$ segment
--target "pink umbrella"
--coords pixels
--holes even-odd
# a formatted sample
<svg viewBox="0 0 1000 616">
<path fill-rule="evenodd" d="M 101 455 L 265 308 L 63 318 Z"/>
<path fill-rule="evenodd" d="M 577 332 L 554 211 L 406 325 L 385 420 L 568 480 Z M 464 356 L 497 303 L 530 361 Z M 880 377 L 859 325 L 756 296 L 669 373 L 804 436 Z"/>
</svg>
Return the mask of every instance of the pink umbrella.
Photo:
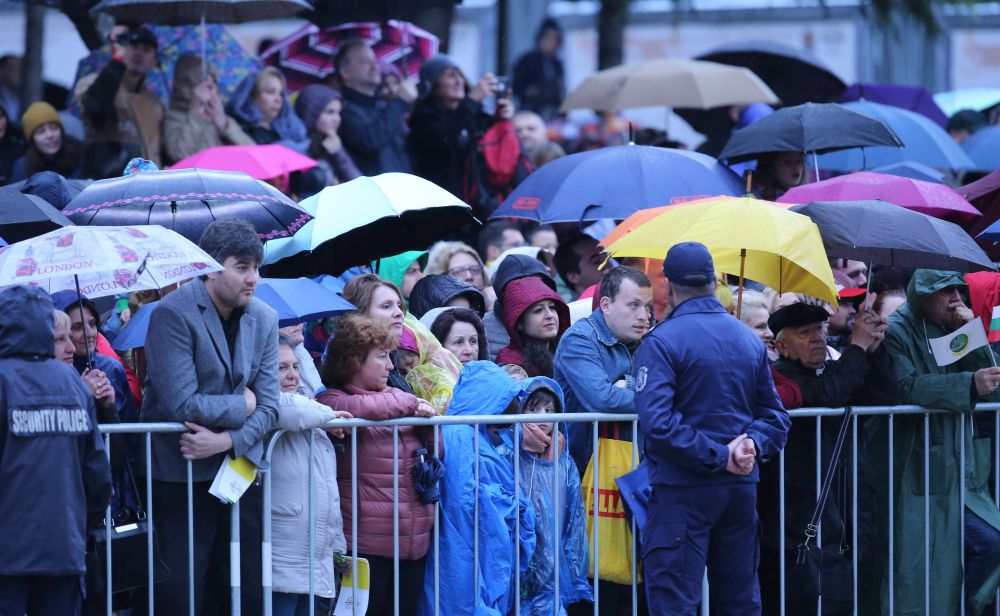
<svg viewBox="0 0 1000 616">
<path fill-rule="evenodd" d="M 899 176 L 862 171 L 792 188 L 779 198 L 778 202 L 801 204 L 820 201 L 846 201 L 879 200 L 891 203 L 938 218 L 965 221 L 981 216 L 979 211 L 954 190 L 947 185 L 917 180 Z"/>
<path fill-rule="evenodd" d="M 241 171 L 258 180 L 268 180 L 315 167 L 318 163 L 314 160 L 280 144 L 268 145 L 239 145 L 211 147 L 175 163 L 171 168 L 196 168 L 226 171 Z"/>
<path fill-rule="evenodd" d="M 422 62 L 438 53 L 439 41 L 436 36 L 408 22 L 396 20 L 387 20 L 383 22 L 347 23 L 321 28 L 313 24 L 308 24 L 268 48 L 260 58 L 263 64 L 279 67 L 287 78 L 289 90 L 296 91 L 309 84 L 323 79 L 334 72 L 333 57 L 342 42 L 354 38 L 364 39 L 372 48 L 380 64 L 396 66 L 406 77 L 416 75 Z"/>
</svg>

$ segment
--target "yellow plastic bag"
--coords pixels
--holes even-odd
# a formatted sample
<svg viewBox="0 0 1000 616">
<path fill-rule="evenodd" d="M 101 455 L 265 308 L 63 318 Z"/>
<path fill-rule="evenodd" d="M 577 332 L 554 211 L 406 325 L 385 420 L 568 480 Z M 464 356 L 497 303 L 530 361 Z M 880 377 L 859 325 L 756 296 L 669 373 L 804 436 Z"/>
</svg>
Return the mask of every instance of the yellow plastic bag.
<svg viewBox="0 0 1000 616">
<path fill-rule="evenodd" d="M 598 469 L 597 473 L 599 505 L 598 512 L 599 579 L 621 584 L 632 584 L 633 545 L 630 527 L 625 517 L 621 495 L 614 480 L 633 469 L 632 452 L 633 442 L 600 437 L 598 441 Z M 593 542 L 594 504 L 594 459 L 592 456 L 581 483 L 586 512 L 588 540 Z M 590 578 L 594 576 L 593 544 L 591 546 Z M 636 582 L 641 582 L 641 574 L 637 573 Z"/>
</svg>

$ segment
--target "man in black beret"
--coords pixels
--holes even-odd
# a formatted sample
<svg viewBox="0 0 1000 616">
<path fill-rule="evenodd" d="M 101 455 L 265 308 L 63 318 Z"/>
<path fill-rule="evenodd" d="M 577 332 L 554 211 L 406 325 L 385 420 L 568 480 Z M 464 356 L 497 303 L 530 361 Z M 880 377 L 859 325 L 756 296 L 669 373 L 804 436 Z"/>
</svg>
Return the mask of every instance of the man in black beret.
<svg viewBox="0 0 1000 616">
<path fill-rule="evenodd" d="M 895 405 L 899 397 L 897 381 L 890 356 L 882 345 L 887 325 L 886 321 L 860 306 L 841 356 L 836 360 L 828 359 L 826 334 L 830 315 L 825 307 L 796 303 L 781 308 L 770 317 L 768 324 L 775 336 L 775 347 L 781 356 L 773 365 L 775 370 L 795 382 L 801 389 L 804 407 L 844 407 L 850 405 Z M 785 480 L 786 614 L 812 614 L 816 612 L 818 588 L 797 576 L 809 567 L 795 565 L 795 548 L 803 541 L 806 527 L 816 507 L 817 448 L 816 421 L 799 419 L 793 423 L 785 453 Z M 850 614 L 852 607 L 852 551 L 858 547 L 851 545 L 851 441 L 849 437 L 837 462 L 831 491 L 821 516 L 823 565 L 822 582 L 823 614 Z M 779 597 L 778 581 L 780 528 L 779 471 L 777 462 L 762 465 L 759 508 L 762 527 L 762 596 L 765 614 L 778 613 Z M 840 416 L 822 420 L 820 439 L 822 458 L 819 473 L 824 476 L 828 471 L 841 422 Z M 859 450 L 859 502 L 868 503 L 866 485 L 861 477 L 862 454 Z M 869 532 L 859 527 L 859 542 L 864 549 Z M 858 511 L 866 512 L 869 506 L 861 504 Z M 868 555 L 861 549 L 858 556 Z"/>
</svg>

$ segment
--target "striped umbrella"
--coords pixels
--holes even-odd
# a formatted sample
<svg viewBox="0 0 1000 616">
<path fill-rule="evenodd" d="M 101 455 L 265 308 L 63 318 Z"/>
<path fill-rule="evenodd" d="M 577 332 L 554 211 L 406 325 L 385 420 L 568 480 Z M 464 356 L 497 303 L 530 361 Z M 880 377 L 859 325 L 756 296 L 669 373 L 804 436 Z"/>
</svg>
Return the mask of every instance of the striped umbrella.
<svg viewBox="0 0 1000 616">
<path fill-rule="evenodd" d="M 294 91 L 325 78 L 334 72 L 333 57 L 339 45 L 349 39 L 360 38 L 368 42 L 381 65 L 394 65 L 406 76 L 416 75 L 424 61 L 438 53 L 439 41 L 436 36 L 408 22 L 395 20 L 388 20 L 381 22 L 369 22 L 347 23 L 321 28 L 313 24 L 309 24 L 271 46 L 261 57 L 262 64 L 279 67 L 286 77 L 289 89 Z"/>
</svg>

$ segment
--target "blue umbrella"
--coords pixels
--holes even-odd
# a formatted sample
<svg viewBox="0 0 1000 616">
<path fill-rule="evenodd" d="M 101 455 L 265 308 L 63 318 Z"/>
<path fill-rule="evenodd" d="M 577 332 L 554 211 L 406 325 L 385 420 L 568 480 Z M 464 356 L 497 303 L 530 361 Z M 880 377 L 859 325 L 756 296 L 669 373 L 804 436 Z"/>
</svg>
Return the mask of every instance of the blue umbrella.
<svg viewBox="0 0 1000 616">
<path fill-rule="evenodd" d="M 0 239 L 0 247 L 4 247 L 9 245 L 1 236 Z"/>
<path fill-rule="evenodd" d="M 893 106 L 865 101 L 852 101 L 842 105 L 846 107 L 882 121 L 890 127 L 905 145 L 901 149 L 882 146 L 844 150 L 826 154 L 819 157 L 819 167 L 830 171 L 849 172 L 908 161 L 918 162 L 937 169 L 962 171 L 974 169 L 973 161 L 951 138 L 945 130 L 923 115 Z"/>
<path fill-rule="evenodd" d="M 258 283 L 255 296 L 266 303 L 277 311 L 279 320 L 279 328 L 328 316 L 357 310 L 355 306 L 323 285 L 313 280 L 306 278 L 288 279 L 264 278 Z"/>
<path fill-rule="evenodd" d="M 143 347 L 149 326 L 150 316 L 159 303 L 159 301 L 155 301 L 144 305 L 132 316 L 112 342 L 112 348 L 118 351 L 123 351 Z"/>
<path fill-rule="evenodd" d="M 1000 167 L 1000 126 L 994 125 L 980 129 L 962 143 L 961 146 L 972 160 L 976 171 L 992 171 Z"/>
<path fill-rule="evenodd" d="M 254 296 L 278 311 L 279 328 L 324 317 L 356 310 L 354 305 L 315 281 L 306 278 L 292 279 L 275 279 L 263 278 L 259 282 Z M 144 346 L 151 315 L 159 302 L 153 302 L 143 306 L 129 321 L 111 344 L 115 350 L 127 350 Z"/>
<path fill-rule="evenodd" d="M 983 231 L 975 237 L 980 240 L 996 242 L 1000 242 L 1000 220 L 997 220 Z"/>
<path fill-rule="evenodd" d="M 944 183 L 946 178 L 944 173 L 921 163 L 907 161 L 883 166 L 873 169 L 874 172 L 880 173 L 935 183 Z"/>
<path fill-rule="evenodd" d="M 625 145 L 578 153 L 561 158 L 543 166 L 527 177 L 492 214 L 491 218 L 511 217 L 533 220 L 545 223 L 590 221 L 602 219 L 624 219 L 638 210 L 709 196 L 737 196 L 743 192 L 738 176 L 713 158 L 699 153 L 647 146 Z"/>
</svg>

